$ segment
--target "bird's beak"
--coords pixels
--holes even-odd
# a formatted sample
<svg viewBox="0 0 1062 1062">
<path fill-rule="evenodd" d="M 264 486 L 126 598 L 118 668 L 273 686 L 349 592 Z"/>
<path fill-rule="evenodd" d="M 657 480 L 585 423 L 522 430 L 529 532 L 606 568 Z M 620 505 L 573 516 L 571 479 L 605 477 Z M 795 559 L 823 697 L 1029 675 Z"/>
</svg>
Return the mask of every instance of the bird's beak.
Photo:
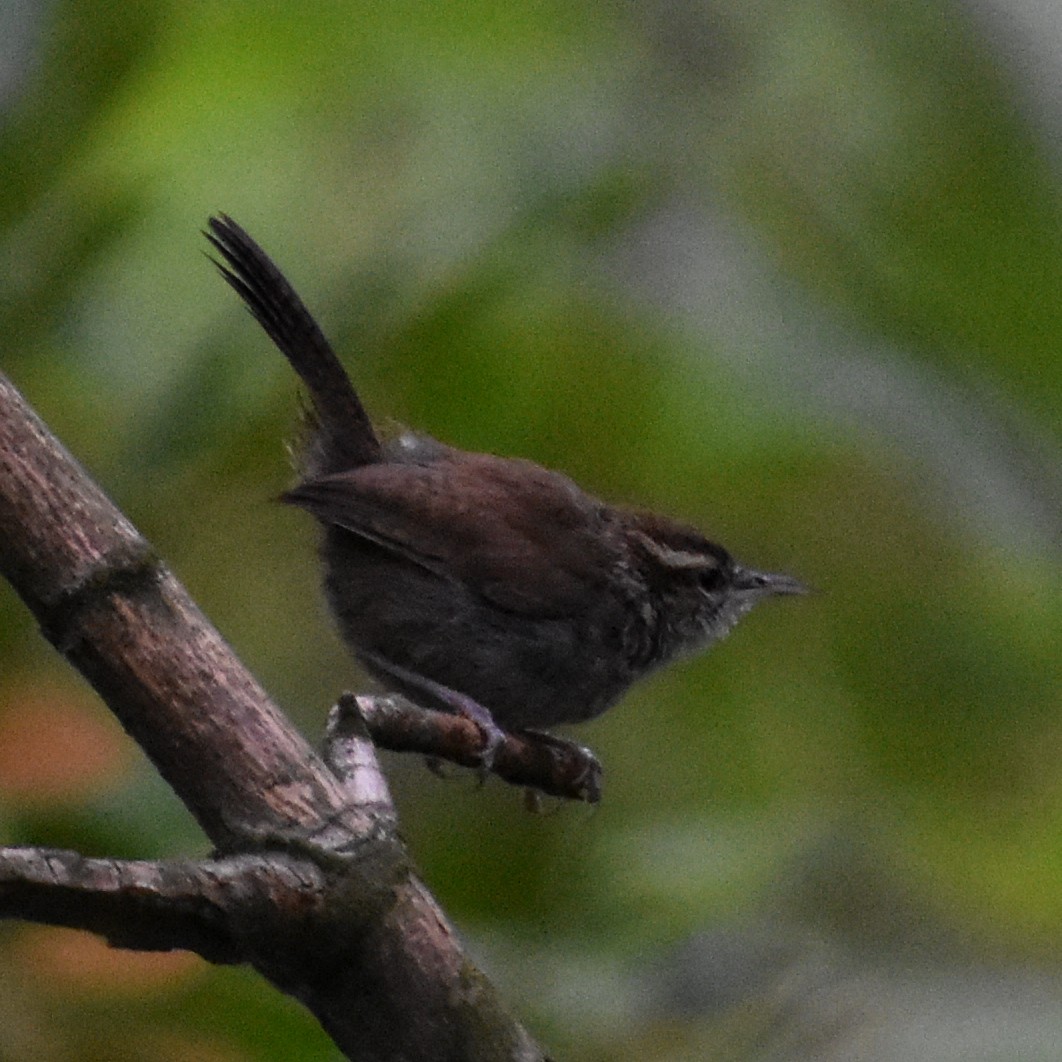
<svg viewBox="0 0 1062 1062">
<path fill-rule="evenodd" d="M 736 566 L 732 578 L 732 584 L 735 589 L 759 595 L 801 595 L 811 593 L 811 588 L 793 577 L 783 573 L 767 573 Z"/>
</svg>

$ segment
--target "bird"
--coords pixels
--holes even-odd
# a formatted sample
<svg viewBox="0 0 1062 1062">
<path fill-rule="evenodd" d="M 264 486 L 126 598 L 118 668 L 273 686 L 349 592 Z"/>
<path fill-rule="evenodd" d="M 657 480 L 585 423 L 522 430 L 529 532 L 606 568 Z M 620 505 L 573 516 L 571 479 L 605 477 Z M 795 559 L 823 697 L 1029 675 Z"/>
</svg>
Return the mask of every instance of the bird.
<svg viewBox="0 0 1062 1062">
<path fill-rule="evenodd" d="M 636 681 L 678 657 L 706 649 L 724 637 L 758 602 L 773 596 L 804 594 L 808 588 L 793 576 L 750 569 L 692 526 L 652 512 L 612 505 L 583 490 L 570 477 L 525 459 L 464 451 L 415 431 L 381 438 L 331 344 L 282 272 L 241 226 L 224 213 L 211 217 L 205 234 L 217 255 L 215 265 L 301 379 L 310 400 L 297 468 L 300 481 L 281 498 L 313 516 L 322 529 L 320 550 L 325 595 L 346 644 L 360 664 L 386 688 L 420 705 L 463 715 L 477 722 L 484 736 L 483 761 L 488 765 L 507 732 L 544 732 L 555 726 L 592 720 L 613 706 Z"/>
</svg>

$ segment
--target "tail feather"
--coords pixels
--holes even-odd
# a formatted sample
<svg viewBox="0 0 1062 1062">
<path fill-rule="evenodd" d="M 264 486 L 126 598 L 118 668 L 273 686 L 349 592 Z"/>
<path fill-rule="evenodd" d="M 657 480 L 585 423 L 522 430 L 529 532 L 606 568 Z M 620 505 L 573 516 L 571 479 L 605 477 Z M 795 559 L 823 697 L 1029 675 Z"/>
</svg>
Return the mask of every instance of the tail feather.
<svg viewBox="0 0 1062 1062">
<path fill-rule="evenodd" d="M 316 423 L 307 472 L 314 474 L 328 474 L 380 459 L 381 447 L 371 422 L 347 374 L 327 339 L 289 282 L 255 241 L 233 220 L 222 213 L 209 219 L 210 231 L 203 233 L 224 261 L 214 261 L 224 279 L 233 288 L 306 385 L 312 399 Z"/>
</svg>

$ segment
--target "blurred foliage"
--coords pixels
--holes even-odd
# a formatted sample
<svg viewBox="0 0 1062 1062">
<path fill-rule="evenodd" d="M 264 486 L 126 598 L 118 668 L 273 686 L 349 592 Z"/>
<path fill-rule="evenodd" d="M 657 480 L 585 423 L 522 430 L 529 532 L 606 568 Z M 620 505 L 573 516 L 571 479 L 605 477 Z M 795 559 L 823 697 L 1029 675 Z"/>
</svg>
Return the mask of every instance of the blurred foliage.
<svg viewBox="0 0 1062 1062">
<path fill-rule="evenodd" d="M 274 254 L 336 341 L 371 409 L 465 447 L 524 455 L 562 468 L 607 498 L 660 508 L 700 524 L 749 562 L 796 572 L 823 592 L 761 610 L 716 652 L 664 671 L 579 734 L 607 765 L 604 805 L 526 815 L 515 792 L 429 776 L 417 763 L 388 759 L 407 837 L 426 877 L 520 1013 L 567 1058 L 913 1058 L 896 1029 L 912 1028 L 911 976 L 941 1008 L 926 1019 L 918 1057 L 989 1057 L 991 1034 L 956 1052 L 964 1020 L 986 1009 L 971 972 L 1037 966 L 1050 997 L 1062 982 L 1062 598 L 1059 575 L 1062 286 L 1059 160 L 1029 110 L 1036 91 L 965 6 L 946 0 L 582 3 L 368 4 L 7 2 L 0 10 L 0 365 L 152 540 L 247 661 L 312 736 L 336 692 L 359 681 L 318 604 L 312 527 L 269 501 L 285 486 L 296 391 L 288 370 L 211 270 L 198 231 L 213 211 L 230 212 Z M 248 973 L 184 963 L 141 977 L 136 955 L 99 965 L 87 937 L 9 926 L 0 940 L 0 1057 L 47 1059 L 324 1059 L 335 1053 L 307 1016 Z M 3 840 L 141 857 L 206 850 L 192 822 L 111 720 L 42 642 L 7 587 L 0 590 L 0 818 Z M 1058 1007 L 1029 1022 L 994 997 L 1016 1039 L 993 1057 L 1057 1058 Z"/>
</svg>

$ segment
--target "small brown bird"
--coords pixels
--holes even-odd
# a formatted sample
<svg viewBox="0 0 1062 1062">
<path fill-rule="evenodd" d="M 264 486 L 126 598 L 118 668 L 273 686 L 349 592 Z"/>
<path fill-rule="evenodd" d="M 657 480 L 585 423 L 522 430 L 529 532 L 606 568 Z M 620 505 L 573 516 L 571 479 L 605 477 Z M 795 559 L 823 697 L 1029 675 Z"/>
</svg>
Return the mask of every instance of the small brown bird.
<svg viewBox="0 0 1062 1062">
<path fill-rule="evenodd" d="M 658 515 L 614 507 L 587 494 L 570 479 L 529 461 L 465 452 L 412 432 L 382 444 L 345 371 L 315 321 L 280 271 L 239 225 L 223 215 L 210 219 L 207 237 L 224 261 L 218 268 L 300 376 L 313 400 L 299 484 L 282 499 L 311 513 L 323 527 L 324 588 L 343 635 L 357 659 L 386 687 L 423 704 L 466 715 L 481 725 L 485 739 L 484 761 L 489 762 L 504 730 L 522 730 L 592 719 L 613 705 L 634 681 L 679 655 L 707 648 L 765 596 L 805 593 L 805 586 L 788 575 L 764 573 L 745 567 L 694 529 Z"/>
</svg>

